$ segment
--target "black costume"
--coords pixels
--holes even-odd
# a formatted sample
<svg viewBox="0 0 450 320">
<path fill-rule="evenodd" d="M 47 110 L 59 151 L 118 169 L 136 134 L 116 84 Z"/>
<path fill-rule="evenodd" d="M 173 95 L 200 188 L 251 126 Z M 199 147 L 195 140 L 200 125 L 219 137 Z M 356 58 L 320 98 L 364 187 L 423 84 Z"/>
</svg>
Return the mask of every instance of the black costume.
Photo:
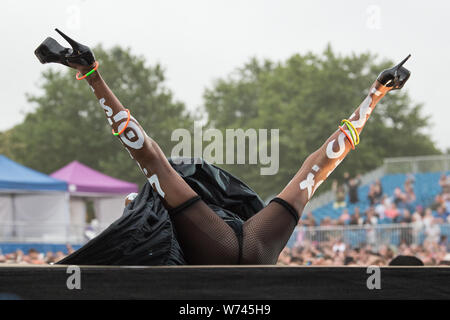
<svg viewBox="0 0 450 320">
<path fill-rule="evenodd" d="M 222 256 L 227 253 L 231 258 L 229 264 L 236 264 L 244 262 L 243 251 L 246 246 L 243 237 L 243 223 L 264 208 L 264 203 L 254 191 L 241 181 L 229 173 L 202 160 L 195 165 L 191 162 L 178 164 L 169 159 L 171 165 L 199 196 L 168 212 L 163 205 L 162 200 L 147 182 L 136 197 L 124 210 L 124 214 L 99 235 L 72 254 L 61 260 L 58 264 L 95 265 L 183 265 L 187 263 L 171 219 L 186 219 L 196 215 L 196 211 L 200 212 L 205 204 L 216 213 L 215 217 L 222 219 L 229 225 L 236 235 L 236 243 L 227 243 L 211 246 L 210 255 Z M 276 198 L 271 204 L 286 212 L 285 217 L 295 223 L 292 215 L 296 212 L 280 199 Z M 185 221 L 187 236 L 193 237 L 199 235 Z M 221 241 L 220 233 L 228 231 L 216 230 L 212 233 L 217 235 L 217 239 L 209 239 L 217 242 Z M 200 218 L 205 220 L 203 213 Z M 269 262 L 274 262 L 272 256 Z M 212 229 L 215 223 L 211 223 Z M 253 240 L 249 238 L 245 242 Z"/>
</svg>

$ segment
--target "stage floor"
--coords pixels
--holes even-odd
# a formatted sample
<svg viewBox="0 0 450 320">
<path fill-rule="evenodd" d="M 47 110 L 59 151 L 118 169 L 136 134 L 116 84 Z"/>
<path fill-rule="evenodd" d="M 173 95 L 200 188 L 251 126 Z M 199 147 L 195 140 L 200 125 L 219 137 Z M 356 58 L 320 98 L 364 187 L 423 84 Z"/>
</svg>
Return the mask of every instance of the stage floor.
<svg viewBox="0 0 450 320">
<path fill-rule="evenodd" d="M 210 300 L 223 299 L 231 300 L 246 299 L 254 300 L 265 299 L 352 299 L 450 299 L 450 267 L 383 267 L 372 269 L 365 267 L 330 267 L 258 266 L 187 266 L 165 267 L 101 266 L 47 266 L 9 265 L 0 265 L 0 299 L 183 299 L 206 299 Z"/>
</svg>

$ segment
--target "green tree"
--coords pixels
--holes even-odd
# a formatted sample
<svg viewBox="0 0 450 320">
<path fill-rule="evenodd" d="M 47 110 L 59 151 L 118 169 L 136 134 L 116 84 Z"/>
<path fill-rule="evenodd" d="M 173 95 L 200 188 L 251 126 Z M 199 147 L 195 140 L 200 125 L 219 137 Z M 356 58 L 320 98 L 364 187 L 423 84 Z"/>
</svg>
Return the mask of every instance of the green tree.
<svg viewBox="0 0 450 320">
<path fill-rule="evenodd" d="M 28 97 L 29 102 L 35 104 L 34 111 L 26 115 L 25 120 L 8 132 L 8 145 L 0 146 L 0 150 L 8 148 L 7 154 L 21 163 L 46 173 L 50 173 L 75 159 L 107 174 L 123 179 L 140 183 L 144 181 L 144 177 L 116 137 L 112 135 L 103 110 L 86 82 L 75 80 L 75 70 L 69 69 L 59 72 L 49 67 L 42 77 L 41 94 Z M 102 75 L 113 91 L 125 106 L 130 108 L 134 117 L 138 120 L 149 136 L 153 137 L 166 153 L 170 151 L 173 144 L 170 139 L 172 130 L 179 127 L 192 128 L 193 118 L 187 113 L 183 103 L 174 101 L 173 94 L 164 85 L 164 72 L 159 64 L 148 66 L 144 58 L 132 54 L 129 49 L 115 47 L 110 50 L 106 50 L 99 46 L 93 50 L 100 63 Z"/>
<path fill-rule="evenodd" d="M 357 55 L 353 54 L 345 56 L 335 54 L 329 45 L 321 55 L 311 53 L 293 55 L 284 62 L 260 61 L 253 59 L 226 78 L 217 80 L 204 94 L 205 108 L 209 116 L 209 126 L 217 128 L 223 131 L 228 128 L 254 128 L 279 129 L 280 163 L 279 172 L 273 176 L 260 176 L 260 166 L 250 165 L 224 165 L 223 167 L 244 180 L 264 197 L 272 195 L 280 191 L 297 171 L 306 157 L 320 147 L 337 127 L 341 120 L 349 117 L 367 94 L 369 87 L 382 70 L 393 65 L 392 61 L 377 62 L 376 56 L 369 53 Z M 378 105 L 361 137 L 361 142 L 356 151 L 352 152 L 333 174 L 332 178 L 340 178 L 346 170 L 353 174 L 366 172 L 380 165 L 385 157 L 423 155 L 440 153 L 428 135 L 423 134 L 421 129 L 428 125 L 428 118 L 421 115 L 422 105 L 413 103 L 406 90 L 390 92 Z M 325 183 L 321 190 L 328 189 Z"/>
</svg>

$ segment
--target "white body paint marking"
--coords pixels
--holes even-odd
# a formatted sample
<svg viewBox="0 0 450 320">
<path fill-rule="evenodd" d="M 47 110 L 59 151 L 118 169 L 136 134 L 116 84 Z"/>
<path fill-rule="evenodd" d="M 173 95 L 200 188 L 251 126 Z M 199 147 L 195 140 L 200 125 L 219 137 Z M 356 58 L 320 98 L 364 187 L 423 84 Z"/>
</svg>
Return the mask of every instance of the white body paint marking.
<svg viewBox="0 0 450 320">
<path fill-rule="evenodd" d="M 367 120 L 367 117 L 371 114 L 372 110 L 370 106 L 372 102 L 372 98 L 369 94 L 365 99 L 360 106 L 359 111 L 359 119 L 357 120 L 351 121 L 355 128 L 362 128 Z M 339 148 L 337 152 L 333 151 L 333 147 L 336 140 L 336 138 L 329 142 L 326 148 L 326 154 L 329 159 L 335 159 L 340 157 L 345 151 L 345 141 L 346 135 L 341 132 L 337 138 L 338 146 Z M 317 189 L 325 180 L 319 180 L 316 185 L 314 178 L 316 176 L 311 172 L 307 175 L 306 179 L 300 182 L 299 186 L 301 190 L 307 189 L 308 193 L 308 201 Z M 342 161 L 344 159 L 340 159 L 335 162 L 335 166 L 327 173 L 326 177 L 328 177 Z M 381 92 L 373 88 L 370 93 L 380 97 Z M 316 164 L 312 168 L 313 171 L 318 172 L 320 168 Z M 344 131 L 350 135 L 350 130 L 344 130 Z M 353 113 L 350 118 L 350 119 L 355 117 L 355 113 Z"/>
<path fill-rule="evenodd" d="M 125 111 L 121 111 L 116 114 L 115 114 L 113 118 L 114 122 L 117 122 L 123 119 L 127 119 L 128 117 L 128 113 Z"/>
<path fill-rule="evenodd" d="M 146 133 L 142 131 L 134 117 L 130 116 L 130 121 L 127 127 L 127 132 L 122 134 L 119 136 L 122 144 L 134 149 L 140 149 L 143 147 L 145 140 Z M 115 123 L 128 118 L 128 112 L 124 111 L 119 112 L 113 116 L 113 110 L 109 106 L 105 105 L 105 97 L 98 100 L 100 104 L 105 111 L 108 121 L 111 126 Z M 153 174 L 148 180 L 151 185 L 154 186 L 159 195 L 163 198 L 166 196 L 160 185 L 159 180 L 156 174 Z M 123 130 L 126 124 L 125 120 L 124 122 L 120 123 L 117 129 L 119 132 Z M 147 177 L 148 173 L 147 169 L 141 167 L 140 163 L 136 161 L 139 167 Z M 129 149 L 125 148 L 129 154 L 132 159 L 134 159 Z M 134 141 L 130 141 L 135 138 L 137 139 Z"/>
<path fill-rule="evenodd" d="M 149 183 L 153 186 L 154 183 L 154 186 L 159 195 L 163 198 L 165 197 L 165 193 L 163 191 L 160 186 L 159 180 L 156 174 L 154 174 L 149 178 L 148 179 Z"/>
<path fill-rule="evenodd" d="M 376 96 L 380 96 L 382 92 L 377 90 L 374 88 L 372 88 L 371 93 L 375 94 Z"/>
<path fill-rule="evenodd" d="M 132 131 L 128 131 L 126 135 L 121 133 L 120 138 L 126 146 L 137 150 L 142 148 L 144 144 L 145 140 L 143 131 L 140 128 L 136 123 L 131 121 L 132 120 L 136 121 L 134 117 L 130 116 L 130 121 L 126 129 L 132 129 Z M 113 122 L 117 122 L 128 118 L 128 113 L 125 111 L 119 111 L 113 118 Z M 118 133 L 126 126 L 126 122 L 122 122 L 118 127 Z M 137 137 L 136 141 L 131 141 L 132 138 Z"/>
<path fill-rule="evenodd" d="M 106 100 L 104 99 L 106 98 L 101 98 L 99 101 L 100 104 L 105 111 L 107 116 L 110 117 L 113 115 L 113 111 L 112 111 L 111 107 L 108 106 L 104 104 Z"/>
<path fill-rule="evenodd" d="M 356 120 L 350 122 L 356 127 L 354 128 L 362 128 L 367 120 L 367 116 L 371 114 L 372 109 L 370 107 L 372 100 L 371 96 L 367 96 L 366 98 L 361 105 L 360 109 L 359 110 L 359 118 L 360 119 Z"/>
<path fill-rule="evenodd" d="M 136 119 L 130 115 L 130 120 L 127 127 L 126 132 L 122 133 L 119 137 L 122 144 L 134 149 L 140 149 L 143 147 L 145 140 L 146 133 L 141 129 L 137 123 Z M 105 97 L 98 100 L 107 115 L 107 120 L 110 125 L 113 126 L 113 124 L 128 118 L 128 111 L 121 111 L 113 116 L 113 111 L 111 107 L 105 105 Z M 152 186 L 154 185 L 156 190 L 160 196 L 164 198 L 165 194 L 161 188 L 158 178 L 156 174 L 147 179 Z M 139 167 L 146 177 L 148 176 L 148 171 L 144 168 L 141 167 L 140 163 L 136 161 Z M 123 130 L 126 124 L 125 120 L 124 122 L 120 123 L 117 129 L 119 132 Z M 132 160 L 134 158 L 129 149 L 125 147 Z M 135 137 L 136 141 L 132 141 Z"/>
<path fill-rule="evenodd" d="M 308 198 L 309 200 L 314 192 L 313 189 L 315 184 L 315 180 L 314 179 L 315 175 L 314 174 L 310 172 L 307 176 L 306 179 L 300 182 L 299 186 L 301 190 L 307 189 L 308 193 Z M 312 168 L 312 170 L 316 172 L 319 171 L 320 168 L 316 165 L 315 164 Z"/>
<path fill-rule="evenodd" d="M 340 133 L 338 137 L 338 140 L 339 150 L 336 152 L 333 151 L 333 146 L 336 139 L 333 139 L 327 146 L 326 153 L 327 157 L 331 159 L 335 159 L 339 157 L 344 153 L 345 149 L 345 142 L 344 144 L 345 135 L 342 133 Z"/>
<path fill-rule="evenodd" d="M 299 185 L 301 190 L 307 189 L 308 193 L 308 200 L 310 197 L 312 192 L 312 188 L 313 188 L 315 183 L 314 178 L 314 174 L 312 173 L 308 173 L 307 177 L 305 180 L 301 181 Z"/>
<path fill-rule="evenodd" d="M 137 150 L 142 148 L 144 144 L 145 140 L 144 136 L 141 130 L 137 124 L 133 122 L 130 121 L 128 125 L 127 129 L 132 129 L 137 135 L 137 139 L 136 141 L 132 141 L 123 134 L 120 135 L 120 139 L 129 147 Z M 118 130 L 119 132 L 124 128 L 126 123 L 124 122 L 119 125 Z"/>
<path fill-rule="evenodd" d="M 362 128 L 365 124 L 367 120 L 367 117 L 371 114 L 372 110 L 370 106 L 372 102 L 372 98 L 369 94 L 363 102 L 360 107 L 359 112 L 359 119 L 351 121 L 355 128 Z M 345 136 L 342 132 L 338 137 L 338 142 L 339 150 L 336 152 L 333 151 L 333 146 L 336 140 L 334 138 L 327 146 L 326 153 L 327 157 L 331 159 L 335 159 L 339 157 L 344 153 L 345 149 L 345 144 L 344 142 Z M 373 88 L 370 93 L 376 93 L 380 91 L 378 91 Z M 350 118 L 352 118 L 356 115 L 353 113 Z M 346 132 L 350 133 L 347 129 Z"/>
</svg>

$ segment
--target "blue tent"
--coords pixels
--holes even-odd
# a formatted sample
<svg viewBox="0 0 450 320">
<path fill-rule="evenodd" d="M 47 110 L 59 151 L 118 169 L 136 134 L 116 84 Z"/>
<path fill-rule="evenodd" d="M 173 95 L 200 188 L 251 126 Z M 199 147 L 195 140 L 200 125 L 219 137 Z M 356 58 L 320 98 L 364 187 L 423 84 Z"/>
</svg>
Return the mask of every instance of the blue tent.
<svg viewBox="0 0 450 320">
<path fill-rule="evenodd" d="M 55 179 L 47 175 L 21 165 L 0 154 L 0 190 L 13 190 L 36 191 L 67 191 L 67 186 L 66 182 Z"/>
</svg>

